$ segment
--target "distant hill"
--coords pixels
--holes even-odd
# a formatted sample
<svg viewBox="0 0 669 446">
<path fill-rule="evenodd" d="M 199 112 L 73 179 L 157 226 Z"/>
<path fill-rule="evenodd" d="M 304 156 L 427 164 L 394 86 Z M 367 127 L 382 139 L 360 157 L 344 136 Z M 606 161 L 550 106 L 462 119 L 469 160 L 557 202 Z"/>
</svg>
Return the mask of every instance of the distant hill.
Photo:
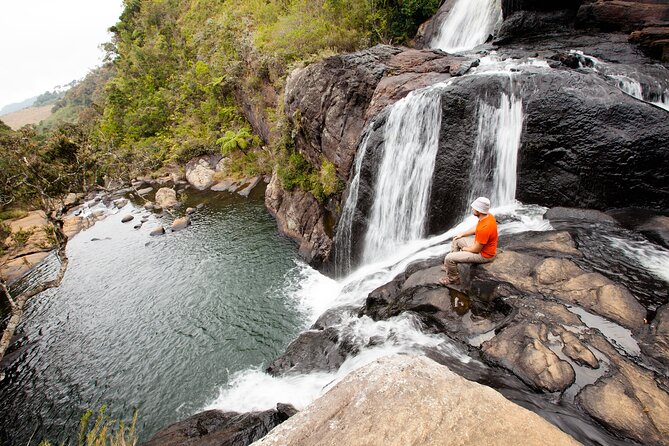
<svg viewBox="0 0 669 446">
<path fill-rule="evenodd" d="M 53 103 L 36 107 L 32 107 L 24 108 L 19 110 L 2 116 L 0 120 L 13 129 L 16 130 L 28 124 L 38 124 L 49 117 L 52 113 Z"/>
<path fill-rule="evenodd" d="M 0 109 L 0 117 L 32 106 L 38 97 L 37 95 L 33 97 L 20 102 L 10 104 L 5 106 Z"/>
<path fill-rule="evenodd" d="M 23 100 L 23 101 L 7 105 L 0 109 L 0 116 L 4 116 L 33 106 L 38 107 L 49 104 L 53 104 L 58 100 L 62 98 L 69 89 L 77 84 L 77 80 L 70 81 L 70 83 L 54 87 L 53 91 L 46 91 L 40 95 Z"/>
</svg>

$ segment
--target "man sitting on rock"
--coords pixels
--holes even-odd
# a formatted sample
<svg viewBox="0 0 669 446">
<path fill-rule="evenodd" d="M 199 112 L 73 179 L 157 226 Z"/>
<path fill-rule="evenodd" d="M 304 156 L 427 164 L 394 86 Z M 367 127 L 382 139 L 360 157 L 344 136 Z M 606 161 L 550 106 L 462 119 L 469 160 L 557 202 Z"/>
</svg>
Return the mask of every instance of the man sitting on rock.
<svg viewBox="0 0 669 446">
<path fill-rule="evenodd" d="M 453 239 L 451 251 L 445 258 L 442 270 L 447 271 L 447 276 L 441 279 L 440 283 L 444 285 L 460 285 L 460 278 L 457 263 L 488 263 L 494 261 L 496 254 L 498 237 L 497 224 L 494 216 L 489 213 L 490 205 L 490 199 L 483 197 L 479 197 L 471 204 L 472 212 L 479 219 L 476 227 L 457 235 Z"/>
</svg>

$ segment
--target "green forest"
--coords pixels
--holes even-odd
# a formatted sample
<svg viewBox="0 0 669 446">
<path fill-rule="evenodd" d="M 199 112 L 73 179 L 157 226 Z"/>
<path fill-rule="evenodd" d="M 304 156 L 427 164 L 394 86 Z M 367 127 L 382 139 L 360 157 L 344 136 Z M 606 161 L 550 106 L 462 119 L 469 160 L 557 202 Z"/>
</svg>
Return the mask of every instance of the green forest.
<svg viewBox="0 0 669 446">
<path fill-rule="evenodd" d="M 293 69 L 338 53 L 358 50 L 379 43 L 404 44 L 414 36 L 418 26 L 436 11 L 440 0 L 124 0 L 124 11 L 110 30 L 114 38 L 104 45 L 106 63 L 93 71 L 55 103 L 53 115 L 40 125 L 13 131 L 3 124 L 0 130 L 0 208 L 44 206 L 46 199 L 104 184 L 105 178 L 128 180 L 140 174 L 157 173 L 167 166 L 182 165 L 194 156 L 220 152 L 229 159 L 227 175 L 238 177 L 270 173 L 277 165 L 284 189 L 304 188 L 321 200 L 335 192 L 338 186 L 334 166 L 327 162 L 314 167 L 293 150 L 290 124 L 283 112 L 283 89 L 286 77 Z M 248 113 L 253 113 L 266 131 L 260 131 L 249 124 Z"/>
</svg>

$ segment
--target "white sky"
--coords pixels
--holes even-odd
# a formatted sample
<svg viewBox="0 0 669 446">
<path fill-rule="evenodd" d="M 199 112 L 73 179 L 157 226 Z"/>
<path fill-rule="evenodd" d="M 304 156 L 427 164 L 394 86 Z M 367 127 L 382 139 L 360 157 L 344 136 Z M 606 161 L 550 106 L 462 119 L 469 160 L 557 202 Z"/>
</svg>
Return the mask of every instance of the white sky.
<svg viewBox="0 0 669 446">
<path fill-rule="evenodd" d="M 90 69 L 100 65 L 105 54 L 98 46 L 112 38 L 106 29 L 117 23 L 122 10 L 122 0 L 0 0 L 0 107 L 35 96 L 76 79 L 82 79 Z"/>
</svg>

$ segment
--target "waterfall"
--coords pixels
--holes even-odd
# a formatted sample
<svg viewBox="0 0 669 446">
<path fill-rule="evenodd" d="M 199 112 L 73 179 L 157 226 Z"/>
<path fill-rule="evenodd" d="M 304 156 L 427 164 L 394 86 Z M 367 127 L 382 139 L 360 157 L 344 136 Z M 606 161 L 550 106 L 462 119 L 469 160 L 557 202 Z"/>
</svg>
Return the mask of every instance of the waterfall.
<svg viewBox="0 0 669 446">
<path fill-rule="evenodd" d="M 426 221 L 433 174 L 441 124 L 441 109 L 440 90 L 442 84 L 410 93 L 392 107 L 384 129 L 385 139 L 383 158 L 379 166 L 372 207 L 364 245 L 363 259 L 366 263 L 378 260 L 404 243 L 421 238 L 425 235 Z"/>
<path fill-rule="evenodd" d="M 352 249 L 351 242 L 352 228 L 355 211 L 357 206 L 362 166 L 367 148 L 368 141 L 372 134 L 371 129 L 375 126 L 373 121 L 368 128 L 369 129 L 362 142 L 357 150 L 354 167 L 353 176 L 350 182 L 348 192 L 337 228 L 335 256 L 335 271 L 337 275 L 351 271 L 351 261 Z"/>
<path fill-rule="evenodd" d="M 501 4 L 501 0 L 457 0 L 435 36 L 430 43 L 430 47 L 452 53 L 468 50 L 486 42 L 489 36 L 494 33 L 501 24 L 503 20 Z"/>
<path fill-rule="evenodd" d="M 634 79 L 632 79 L 626 76 L 614 75 L 609 76 L 613 78 L 618 81 L 618 88 L 629 95 L 635 98 L 640 100 L 644 100 L 643 95 L 643 90 L 640 82 Z"/>
<path fill-rule="evenodd" d="M 517 172 L 517 156 L 522 134 L 524 117 L 523 112 L 522 101 L 513 94 L 509 95 L 502 92 L 499 107 L 492 106 L 480 99 L 478 107 L 478 134 L 474 151 L 474 157 L 471 174 L 471 190 L 469 203 L 479 196 L 489 197 L 494 207 L 511 205 L 515 203 Z"/>
</svg>

